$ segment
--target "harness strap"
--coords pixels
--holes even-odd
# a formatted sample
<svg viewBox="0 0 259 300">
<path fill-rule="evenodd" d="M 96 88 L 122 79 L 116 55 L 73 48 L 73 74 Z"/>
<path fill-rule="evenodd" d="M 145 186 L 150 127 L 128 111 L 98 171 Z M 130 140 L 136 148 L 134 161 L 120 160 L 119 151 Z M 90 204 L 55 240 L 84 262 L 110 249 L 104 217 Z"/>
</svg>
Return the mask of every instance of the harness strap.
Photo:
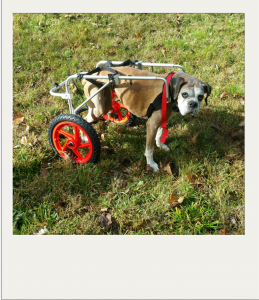
<svg viewBox="0 0 259 300">
<path fill-rule="evenodd" d="M 147 112 L 147 117 L 150 118 L 153 112 L 157 110 L 161 109 L 162 103 L 162 91 L 149 106 Z"/>
<path fill-rule="evenodd" d="M 163 87 L 162 102 L 162 128 L 164 129 L 160 142 L 163 143 L 165 142 L 168 132 L 167 123 L 167 103 L 166 90 L 166 86 L 165 83 Z M 169 86 L 170 83 L 170 80 L 174 75 L 176 73 L 172 72 L 171 73 L 170 72 L 166 78 L 166 80 Z"/>
</svg>

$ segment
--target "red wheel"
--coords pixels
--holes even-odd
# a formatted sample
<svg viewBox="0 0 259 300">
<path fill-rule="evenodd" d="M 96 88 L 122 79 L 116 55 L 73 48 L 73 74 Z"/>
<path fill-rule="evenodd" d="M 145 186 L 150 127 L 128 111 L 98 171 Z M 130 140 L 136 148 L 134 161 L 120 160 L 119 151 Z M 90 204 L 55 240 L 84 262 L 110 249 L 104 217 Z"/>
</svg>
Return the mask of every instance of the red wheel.
<svg viewBox="0 0 259 300">
<path fill-rule="evenodd" d="M 114 122 L 118 124 L 125 124 L 130 125 L 133 123 L 134 119 L 134 115 L 129 111 L 127 109 L 124 105 L 114 100 L 117 96 L 115 92 L 112 92 L 112 109 L 109 113 L 109 114 L 104 115 L 103 118 L 112 122 Z M 109 116 L 110 114 L 110 118 Z"/>
<path fill-rule="evenodd" d="M 99 139 L 97 134 L 90 124 L 87 123 L 81 116 L 70 114 L 64 114 L 60 115 L 53 119 L 49 126 L 48 136 L 50 145 L 53 150 L 58 153 L 61 157 L 65 158 L 68 156 L 76 162 L 76 163 L 83 164 L 91 162 L 95 162 L 98 160 L 100 153 L 100 144 Z"/>
</svg>

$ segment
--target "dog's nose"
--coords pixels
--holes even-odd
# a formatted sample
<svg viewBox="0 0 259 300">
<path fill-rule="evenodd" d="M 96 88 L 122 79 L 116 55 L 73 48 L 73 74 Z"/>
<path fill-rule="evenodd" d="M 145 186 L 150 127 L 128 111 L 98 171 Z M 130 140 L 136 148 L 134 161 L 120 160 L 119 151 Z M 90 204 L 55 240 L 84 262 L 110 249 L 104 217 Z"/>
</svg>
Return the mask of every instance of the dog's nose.
<svg viewBox="0 0 259 300">
<path fill-rule="evenodd" d="M 198 105 L 198 103 L 194 101 L 190 101 L 189 104 L 190 107 L 192 108 L 196 108 Z"/>
</svg>

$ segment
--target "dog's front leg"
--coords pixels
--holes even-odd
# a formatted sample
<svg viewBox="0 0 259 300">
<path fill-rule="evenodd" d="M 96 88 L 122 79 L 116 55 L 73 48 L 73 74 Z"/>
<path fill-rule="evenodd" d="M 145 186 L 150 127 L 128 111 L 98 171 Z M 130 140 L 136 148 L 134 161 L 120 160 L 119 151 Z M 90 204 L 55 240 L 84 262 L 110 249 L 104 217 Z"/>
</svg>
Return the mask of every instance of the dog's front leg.
<svg viewBox="0 0 259 300">
<path fill-rule="evenodd" d="M 152 122 L 152 117 L 151 117 L 146 124 L 147 128 L 147 133 L 146 146 L 145 155 L 147 160 L 147 164 L 155 171 L 158 171 L 159 169 L 158 164 L 154 161 L 153 156 L 154 149 L 155 139 L 157 132 L 158 127 L 156 123 Z"/>
<path fill-rule="evenodd" d="M 163 143 L 160 142 L 163 132 L 164 129 L 160 126 L 157 131 L 156 137 L 155 138 L 157 147 L 161 148 L 168 152 L 170 151 L 169 147 Z"/>
</svg>

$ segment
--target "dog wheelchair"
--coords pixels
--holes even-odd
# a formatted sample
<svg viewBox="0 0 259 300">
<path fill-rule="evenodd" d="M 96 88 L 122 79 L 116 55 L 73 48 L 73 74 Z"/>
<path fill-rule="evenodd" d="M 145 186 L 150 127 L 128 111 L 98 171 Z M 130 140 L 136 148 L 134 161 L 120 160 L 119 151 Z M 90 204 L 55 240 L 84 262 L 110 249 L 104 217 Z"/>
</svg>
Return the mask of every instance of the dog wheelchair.
<svg viewBox="0 0 259 300">
<path fill-rule="evenodd" d="M 79 164 L 94 163 L 98 161 L 101 150 L 100 140 L 95 130 L 87 121 L 82 118 L 80 114 L 84 111 L 88 110 L 86 103 L 102 90 L 109 86 L 119 85 L 120 79 L 139 80 L 163 80 L 166 86 L 166 97 L 170 103 L 169 89 L 168 84 L 165 78 L 153 76 L 122 76 L 118 74 L 109 74 L 105 76 L 99 75 L 92 75 L 98 69 L 108 67 L 108 71 L 112 67 L 129 65 L 135 68 L 142 69 L 142 67 L 152 67 L 152 72 L 154 67 L 163 67 L 180 68 L 184 73 L 185 71 L 181 65 L 162 63 L 144 63 L 141 61 L 129 61 L 124 62 L 107 60 L 98 62 L 95 70 L 88 72 L 81 72 L 73 75 L 69 75 L 66 80 L 59 84 L 55 82 L 55 86 L 50 91 L 50 95 L 60 97 L 63 99 L 67 99 L 69 108 L 69 114 L 62 114 L 55 117 L 51 122 L 48 129 L 48 138 L 51 149 L 62 157 L 66 159 L 67 157 L 74 162 Z M 92 95 L 77 107 L 75 108 L 72 103 L 74 95 L 70 92 L 69 85 L 71 80 L 76 87 L 75 80 L 83 78 L 91 82 L 99 83 L 94 79 L 108 79 L 107 83 L 99 87 L 99 90 Z M 117 94 L 112 90 L 112 109 L 102 118 L 118 124 L 132 124 L 135 116 L 117 99 Z M 62 91 L 57 93 L 57 90 Z"/>
</svg>

